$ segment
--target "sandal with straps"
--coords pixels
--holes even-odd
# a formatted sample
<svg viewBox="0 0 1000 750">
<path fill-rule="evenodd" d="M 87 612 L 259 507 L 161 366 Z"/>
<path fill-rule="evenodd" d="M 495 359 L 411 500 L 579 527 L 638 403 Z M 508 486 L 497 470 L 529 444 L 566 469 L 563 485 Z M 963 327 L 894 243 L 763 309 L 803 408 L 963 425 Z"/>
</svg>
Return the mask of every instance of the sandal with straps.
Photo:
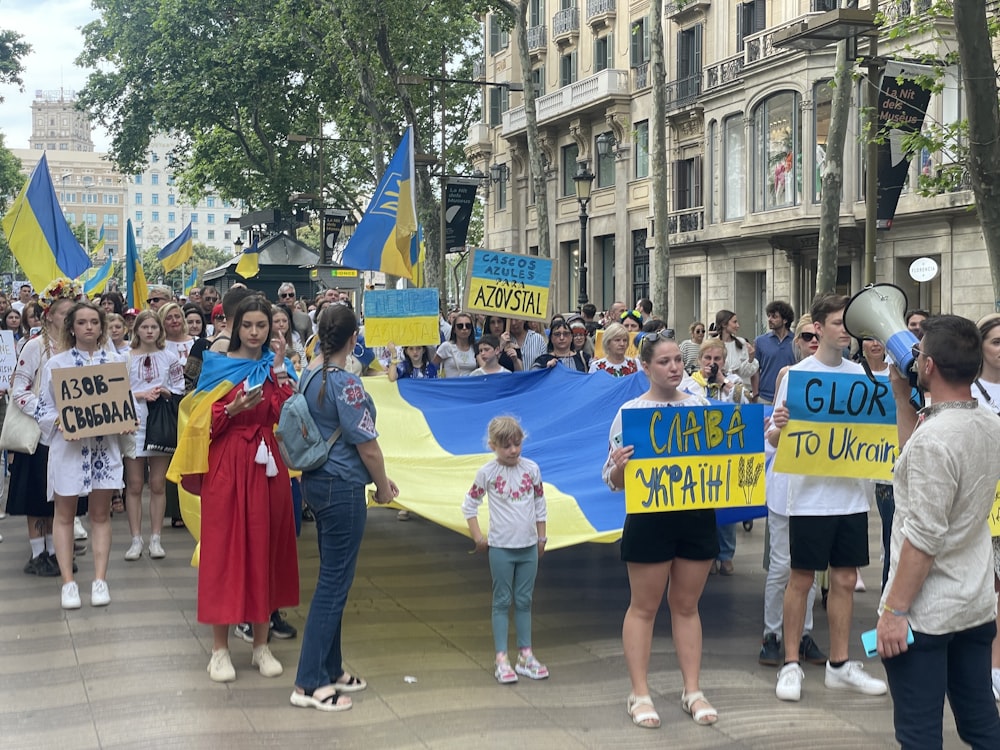
<svg viewBox="0 0 1000 750">
<path fill-rule="evenodd" d="M 702 691 L 696 691 L 691 693 L 682 692 L 681 705 L 682 709 L 691 716 L 696 723 L 703 726 L 714 724 L 718 719 L 718 714 L 716 710 L 707 700 Z M 693 711 L 693 705 L 698 702 L 702 702 L 706 707 Z"/>
<path fill-rule="evenodd" d="M 634 724 L 642 728 L 655 729 L 660 728 L 660 717 L 654 709 L 650 695 L 638 696 L 632 694 L 627 697 L 626 707 L 627 713 Z"/>
</svg>

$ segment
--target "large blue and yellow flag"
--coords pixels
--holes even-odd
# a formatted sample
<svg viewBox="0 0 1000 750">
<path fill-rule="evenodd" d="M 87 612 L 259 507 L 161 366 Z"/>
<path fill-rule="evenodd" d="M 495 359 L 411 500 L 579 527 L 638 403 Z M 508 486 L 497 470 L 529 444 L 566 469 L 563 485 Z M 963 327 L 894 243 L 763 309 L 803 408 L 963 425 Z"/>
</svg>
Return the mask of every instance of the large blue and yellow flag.
<svg viewBox="0 0 1000 750">
<path fill-rule="evenodd" d="M 107 284 L 113 273 L 113 258 L 108 257 L 104 265 L 96 269 L 89 279 L 84 282 L 84 293 L 88 298 L 92 298 L 103 293 Z"/>
<path fill-rule="evenodd" d="M 237 274 L 248 279 L 257 275 L 259 271 L 259 258 L 260 252 L 258 239 L 255 237 L 250 246 L 244 250 L 238 263 L 235 270 Z"/>
<path fill-rule="evenodd" d="M 609 428 L 620 406 L 649 389 L 644 373 L 618 379 L 602 373 L 587 375 L 560 367 L 517 374 L 439 380 L 401 379 L 394 384 L 379 376 L 363 379 L 377 406 L 379 439 L 388 474 L 401 489 L 396 504 L 466 536 L 470 534 L 460 507 L 478 468 L 494 458 L 486 443 L 487 424 L 495 415 L 517 416 L 526 433 L 522 454 L 540 465 L 548 507 L 547 537 L 550 549 L 588 542 L 613 542 L 620 538 L 625 516 L 625 493 L 611 493 L 600 477 L 607 456 Z M 732 523 L 763 515 L 767 509 L 755 507 L 716 511 L 720 523 Z"/>
<path fill-rule="evenodd" d="M 45 152 L 2 221 L 2 226 L 11 250 L 34 289 L 42 289 L 59 276 L 75 279 L 82 275 L 91 265 L 89 256 L 74 235 L 59 206 L 49 171 Z"/>
<path fill-rule="evenodd" d="M 184 283 L 182 295 L 189 296 L 197 284 L 198 271 L 195 267 Z"/>
<path fill-rule="evenodd" d="M 415 259 L 411 253 L 411 239 L 417 231 L 415 199 L 415 180 L 412 127 L 407 127 L 399 146 L 388 166 L 360 223 L 344 249 L 342 265 L 359 270 L 373 270 L 412 279 L 412 269 Z"/>
<path fill-rule="evenodd" d="M 128 219 L 126 229 L 126 250 L 125 273 L 126 301 L 129 308 L 140 309 L 145 306 L 148 295 L 148 288 L 138 253 L 131 219 Z"/>
<path fill-rule="evenodd" d="M 105 227 L 102 222 L 99 232 L 98 240 L 91 251 L 92 258 L 99 258 L 105 247 Z"/>
<path fill-rule="evenodd" d="M 161 262 L 165 272 L 169 273 L 179 267 L 193 256 L 192 226 L 190 222 L 182 232 L 159 251 L 157 257 Z"/>
</svg>

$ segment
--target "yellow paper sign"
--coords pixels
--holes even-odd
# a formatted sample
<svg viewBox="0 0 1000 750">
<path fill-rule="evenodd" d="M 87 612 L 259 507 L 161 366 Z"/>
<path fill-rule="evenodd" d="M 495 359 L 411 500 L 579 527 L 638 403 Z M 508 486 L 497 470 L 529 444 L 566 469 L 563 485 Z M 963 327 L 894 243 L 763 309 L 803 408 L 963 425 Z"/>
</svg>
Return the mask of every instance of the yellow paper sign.
<svg viewBox="0 0 1000 750">
<path fill-rule="evenodd" d="M 995 501 L 991 509 L 988 519 L 992 537 L 1000 537 L 1000 484 L 998 484 L 995 496 Z"/>
<path fill-rule="evenodd" d="M 399 290 L 394 289 L 367 291 L 364 296 L 365 322 L 365 346 L 384 346 L 391 342 L 400 346 L 436 345 L 440 343 L 439 314 L 439 294 L 437 289 L 420 288 Z"/>
<path fill-rule="evenodd" d="M 62 368 L 52 370 L 53 384 L 63 439 L 74 440 L 103 435 L 114 435 L 134 430 L 136 426 L 136 413 L 129 382 L 127 367 L 124 361 L 99 365 Z"/>
<path fill-rule="evenodd" d="M 602 358 L 606 356 L 603 347 L 604 329 L 598 329 L 595 334 L 595 340 L 594 347 L 595 351 L 594 358 Z M 636 343 L 636 337 L 638 332 L 631 332 L 629 335 L 629 344 L 624 356 L 628 357 L 639 357 L 639 349 Z"/>
</svg>

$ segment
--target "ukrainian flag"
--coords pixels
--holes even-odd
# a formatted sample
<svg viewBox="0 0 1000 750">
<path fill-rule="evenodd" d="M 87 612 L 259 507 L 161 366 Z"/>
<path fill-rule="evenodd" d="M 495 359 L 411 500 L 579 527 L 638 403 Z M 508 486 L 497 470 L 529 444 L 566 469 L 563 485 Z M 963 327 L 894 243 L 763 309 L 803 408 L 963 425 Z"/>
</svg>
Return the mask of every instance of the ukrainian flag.
<svg viewBox="0 0 1000 750">
<path fill-rule="evenodd" d="M 50 175 L 46 155 L 44 151 L 29 179 L 2 220 L 2 226 L 11 250 L 34 289 L 43 289 L 53 280 L 61 276 L 76 280 L 91 266 L 90 258 L 73 234 L 60 209 Z"/>
<path fill-rule="evenodd" d="M 86 280 L 84 284 L 84 293 L 89 299 L 104 292 L 107 283 L 113 273 L 113 259 L 109 256 L 104 265 L 97 269 L 90 279 Z"/>
<path fill-rule="evenodd" d="M 131 219 L 128 219 L 126 229 L 126 256 L 125 269 L 126 301 L 129 308 L 141 309 L 145 306 L 148 295 L 147 284 L 138 253 Z"/>
<path fill-rule="evenodd" d="M 251 245 L 243 252 L 235 270 L 237 274 L 248 279 L 256 276 L 259 272 L 259 256 L 260 252 L 258 240 L 255 238 Z"/>
<path fill-rule="evenodd" d="M 190 275 L 184 283 L 183 289 L 183 293 L 185 296 L 189 296 L 191 292 L 197 284 L 198 269 L 196 268 L 192 270 Z"/>
<path fill-rule="evenodd" d="M 103 250 L 105 245 L 105 227 L 103 223 L 101 225 L 97 242 L 91 252 L 92 258 L 98 258 Z"/>
<path fill-rule="evenodd" d="M 411 238 L 417 233 L 417 223 L 414 190 L 415 178 L 412 127 L 407 127 L 399 146 L 378 185 L 366 212 L 344 250 L 342 265 L 359 270 L 373 270 L 412 279 L 412 267 L 416 260 L 411 252 Z"/>
<path fill-rule="evenodd" d="M 176 237 L 159 251 L 157 257 L 161 262 L 165 272 L 168 273 L 178 268 L 193 256 L 192 227 L 190 221 L 186 228 Z"/>
</svg>

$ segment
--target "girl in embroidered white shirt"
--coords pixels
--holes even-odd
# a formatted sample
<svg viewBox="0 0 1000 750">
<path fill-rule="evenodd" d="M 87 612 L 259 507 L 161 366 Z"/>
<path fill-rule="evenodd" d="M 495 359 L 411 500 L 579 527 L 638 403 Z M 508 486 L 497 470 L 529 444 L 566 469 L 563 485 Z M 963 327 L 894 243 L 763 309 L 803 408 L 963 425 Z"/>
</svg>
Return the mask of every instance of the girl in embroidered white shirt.
<svg viewBox="0 0 1000 750">
<path fill-rule="evenodd" d="M 463 511 L 478 552 L 488 551 L 493 584 L 492 623 L 496 652 L 495 678 L 502 684 L 517 682 L 519 674 L 535 679 L 546 679 L 550 673 L 533 654 L 531 644 L 531 604 L 539 557 L 543 555 L 546 542 L 546 506 L 539 466 L 520 455 L 524 432 L 514 417 L 496 417 L 490 421 L 488 428 L 489 446 L 497 456 L 479 470 L 463 504 Z M 510 604 L 512 600 L 519 653 L 516 668 L 512 668 L 507 653 Z M 488 498 L 490 513 L 489 539 L 481 532 L 477 514 L 484 497 Z"/>
</svg>

